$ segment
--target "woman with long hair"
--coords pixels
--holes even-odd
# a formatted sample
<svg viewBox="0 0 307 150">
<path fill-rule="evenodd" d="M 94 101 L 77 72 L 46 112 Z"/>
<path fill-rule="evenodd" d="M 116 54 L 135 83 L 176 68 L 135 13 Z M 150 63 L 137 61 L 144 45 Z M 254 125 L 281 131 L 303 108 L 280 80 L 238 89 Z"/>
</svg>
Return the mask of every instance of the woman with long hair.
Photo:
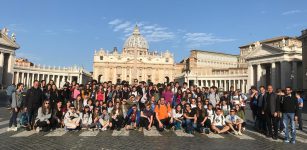
<svg viewBox="0 0 307 150">
<path fill-rule="evenodd" d="M 122 127 L 123 126 L 124 116 L 122 107 L 120 102 L 118 100 L 115 104 L 114 108 L 113 109 L 110 114 L 111 114 L 111 115 L 112 128 L 110 129 L 115 129 L 119 131 Z"/>
<path fill-rule="evenodd" d="M 43 104 L 38 110 L 38 111 L 36 119 L 35 128 L 36 126 L 36 131 L 39 132 L 41 130 L 45 132 L 49 131 L 54 124 L 54 122 L 51 116 L 52 116 L 50 104 L 50 101 L 48 100 L 44 100 Z"/>
<path fill-rule="evenodd" d="M 208 134 L 211 126 L 211 122 L 208 116 L 208 112 L 207 111 L 204 107 L 202 102 L 197 102 L 196 112 L 197 122 L 197 130 L 201 133 L 206 132 L 204 133 Z"/>
<path fill-rule="evenodd" d="M 57 88 L 55 84 L 53 84 L 50 92 L 50 98 L 49 98 L 51 110 L 53 110 L 55 108 L 56 102 L 59 98 L 59 93 Z"/>
<path fill-rule="evenodd" d="M 175 130 L 181 130 L 183 119 L 183 110 L 181 105 L 179 103 L 178 106 L 177 104 L 173 110 L 172 108 L 172 115 L 171 122 L 173 125 L 173 127 L 171 127 Z"/>
<path fill-rule="evenodd" d="M 8 127 L 7 131 L 17 131 L 17 119 L 18 113 L 21 107 L 22 103 L 22 97 L 23 87 L 23 83 L 18 83 L 17 85 L 17 89 L 16 91 L 12 93 L 12 102 L 11 104 L 12 112 L 9 123 L 9 129 Z M 14 124 L 14 127 L 11 126 Z"/>
</svg>

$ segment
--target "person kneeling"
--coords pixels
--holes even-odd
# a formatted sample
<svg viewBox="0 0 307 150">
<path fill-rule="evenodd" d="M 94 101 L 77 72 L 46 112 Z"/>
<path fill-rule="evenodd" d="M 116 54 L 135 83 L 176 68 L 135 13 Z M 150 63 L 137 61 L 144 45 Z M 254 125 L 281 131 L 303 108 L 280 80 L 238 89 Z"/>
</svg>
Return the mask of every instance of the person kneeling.
<svg viewBox="0 0 307 150">
<path fill-rule="evenodd" d="M 220 108 L 219 107 L 216 111 L 216 113 L 213 117 L 211 124 L 211 127 L 214 132 L 220 134 L 220 133 L 224 133 L 228 131 L 230 129 L 229 126 L 228 127 L 225 123 L 225 119 L 222 113 Z"/>
<path fill-rule="evenodd" d="M 243 121 L 242 119 L 235 114 L 235 110 L 233 109 L 231 109 L 230 112 L 230 114 L 226 116 L 226 124 L 231 128 L 229 129 L 233 130 L 235 135 L 242 135 L 241 130 L 242 125 Z"/>
<path fill-rule="evenodd" d="M 144 127 L 147 130 L 151 130 L 151 128 L 153 121 L 153 114 L 154 114 L 152 110 L 151 111 L 151 106 L 150 102 L 146 102 L 145 105 L 145 109 L 141 111 L 140 123 L 140 127 L 142 127 L 139 129 L 143 130 Z"/>
<path fill-rule="evenodd" d="M 38 114 L 36 118 L 35 127 L 37 132 L 39 132 L 41 129 L 45 132 L 49 131 L 54 125 L 55 123 L 52 118 L 51 115 L 51 111 L 50 104 L 49 100 L 45 100 L 43 103 L 43 106 L 38 109 Z"/>
<path fill-rule="evenodd" d="M 78 113 L 77 113 L 75 108 L 74 105 L 71 105 L 69 110 L 65 115 L 64 120 L 65 128 L 68 130 L 74 130 L 79 128 L 80 130 L 80 118 Z"/>
<path fill-rule="evenodd" d="M 138 124 L 139 124 L 140 114 L 141 113 L 137 110 L 137 106 L 135 103 L 128 112 L 126 118 L 125 117 L 126 126 L 126 130 L 132 129 L 136 129 Z"/>
</svg>

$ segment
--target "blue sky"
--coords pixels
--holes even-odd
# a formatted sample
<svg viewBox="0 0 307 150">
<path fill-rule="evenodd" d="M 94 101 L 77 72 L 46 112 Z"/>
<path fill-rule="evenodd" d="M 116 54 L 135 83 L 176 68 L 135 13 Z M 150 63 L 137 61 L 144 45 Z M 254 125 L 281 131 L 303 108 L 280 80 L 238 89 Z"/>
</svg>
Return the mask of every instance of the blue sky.
<svg viewBox="0 0 307 150">
<path fill-rule="evenodd" d="M 250 43 L 255 41 L 283 35 L 292 36 L 299 36 L 302 30 L 307 28 L 307 0 L 301 0 L 292 1 L 288 0 L 231 0 L 216 0 L 212 1 L 198 0 L 150 0 L 114 0 L 110 1 L 102 0 L 89 0 L 85 1 L 69 0 L 1 0 L 0 19 L 0 28 L 8 27 L 10 31 L 16 33 L 17 41 L 21 47 L 16 53 L 18 57 L 25 57 L 35 63 L 56 66 L 71 66 L 75 64 L 80 66 L 84 66 L 87 70 L 92 71 L 92 65 L 94 50 L 103 48 L 111 51 L 115 47 L 121 50 L 125 39 L 133 31 L 131 31 L 135 24 L 139 24 L 141 33 L 146 37 L 149 42 L 150 50 L 164 51 L 169 50 L 174 53 L 176 62 L 178 62 L 189 55 L 190 49 L 197 49 L 228 53 L 233 54 L 239 54 L 239 46 Z"/>
</svg>

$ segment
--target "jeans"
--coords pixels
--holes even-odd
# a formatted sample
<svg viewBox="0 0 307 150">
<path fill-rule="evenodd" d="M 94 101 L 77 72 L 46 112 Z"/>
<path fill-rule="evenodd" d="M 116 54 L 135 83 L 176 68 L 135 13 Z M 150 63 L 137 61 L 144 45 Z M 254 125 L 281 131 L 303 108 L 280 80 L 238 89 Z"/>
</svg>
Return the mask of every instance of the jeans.
<svg viewBox="0 0 307 150">
<path fill-rule="evenodd" d="M 182 125 L 182 122 L 175 120 L 174 120 L 173 124 L 175 128 L 175 130 L 180 130 Z"/>
<path fill-rule="evenodd" d="M 297 129 L 302 130 L 303 128 L 302 115 L 302 108 L 299 108 L 297 112 L 298 120 L 299 128 Z"/>
<path fill-rule="evenodd" d="M 17 126 L 17 122 L 18 110 L 16 113 L 15 108 L 12 108 L 12 113 L 9 123 L 9 127 L 12 127 L 13 123 L 16 128 Z"/>
<path fill-rule="evenodd" d="M 183 125 L 184 124 L 186 128 L 186 132 L 189 132 L 187 133 L 194 131 L 195 128 L 196 130 L 197 126 L 194 122 L 194 121 L 190 119 L 186 119 L 183 121 Z"/>
<path fill-rule="evenodd" d="M 285 129 L 285 140 L 289 140 L 289 132 L 288 128 L 289 122 L 290 120 L 291 132 L 292 141 L 295 141 L 296 137 L 295 121 L 294 120 L 295 113 L 283 113 L 283 121 Z"/>
</svg>

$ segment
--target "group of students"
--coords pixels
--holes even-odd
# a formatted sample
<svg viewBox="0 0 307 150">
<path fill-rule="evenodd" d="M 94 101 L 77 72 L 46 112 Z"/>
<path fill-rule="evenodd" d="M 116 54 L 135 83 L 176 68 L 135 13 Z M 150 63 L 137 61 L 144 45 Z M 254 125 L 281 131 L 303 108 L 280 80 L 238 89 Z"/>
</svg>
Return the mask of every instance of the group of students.
<svg viewBox="0 0 307 150">
<path fill-rule="evenodd" d="M 269 85 L 267 88 L 261 85 L 258 91 L 256 87 L 252 87 L 250 91 L 250 107 L 252 111 L 255 122 L 255 127 L 259 132 L 264 134 L 268 137 L 272 137 L 275 141 L 278 138 L 279 134 L 284 135 L 284 142 L 288 143 L 290 142 L 295 144 L 296 140 L 296 124 L 298 124 L 298 130 L 303 130 L 302 113 L 303 107 L 303 103 L 302 92 L 294 92 L 291 87 L 286 87 L 284 90 L 280 89 L 273 90 L 273 86 Z M 291 133 L 291 137 L 290 139 L 289 133 Z M 288 128 L 290 125 L 290 130 Z"/>
<path fill-rule="evenodd" d="M 166 129 L 177 130 L 182 130 L 187 133 L 192 134 L 196 131 L 201 133 L 208 134 L 211 132 L 218 134 L 232 132 L 237 135 L 241 135 L 245 128 L 245 109 L 247 97 L 238 90 L 234 90 L 232 86 L 229 91 L 224 92 L 221 94 L 216 87 L 201 87 L 192 86 L 188 87 L 186 82 L 181 85 L 177 82 L 168 84 L 155 84 L 142 82 L 131 84 L 124 82 L 120 84 L 113 84 L 110 82 L 98 83 L 94 80 L 85 85 L 79 84 L 75 82 L 65 84 L 63 88 L 57 89 L 56 85 L 50 80 L 48 84 L 44 81 L 34 81 L 33 86 L 25 91 L 22 83 L 18 83 L 16 88 L 13 92 L 11 106 L 12 114 L 9 125 L 8 131 L 17 131 L 17 117 L 19 112 L 21 112 L 20 122 L 27 130 L 46 131 L 54 130 L 57 128 L 65 128 L 65 130 L 79 130 L 83 129 L 96 130 L 120 130 L 124 128 L 127 130 L 135 129 L 144 130 L 151 130 L 154 126 L 161 132 Z"/>
</svg>

